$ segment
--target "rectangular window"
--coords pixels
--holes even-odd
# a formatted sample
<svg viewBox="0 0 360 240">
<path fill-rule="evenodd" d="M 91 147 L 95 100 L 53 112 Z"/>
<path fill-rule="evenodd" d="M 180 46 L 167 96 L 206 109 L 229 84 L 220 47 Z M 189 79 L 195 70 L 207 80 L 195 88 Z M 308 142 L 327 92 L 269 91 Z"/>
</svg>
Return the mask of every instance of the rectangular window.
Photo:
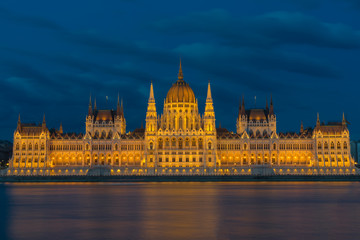
<svg viewBox="0 0 360 240">
<path fill-rule="evenodd" d="M 169 162 L 169 158 L 166 158 L 166 162 Z"/>
<path fill-rule="evenodd" d="M 196 162 L 196 158 L 193 158 L 193 162 Z"/>
<path fill-rule="evenodd" d="M 159 162 L 162 162 L 162 158 L 159 158 Z"/>
<path fill-rule="evenodd" d="M 186 158 L 186 162 L 189 162 L 189 158 Z"/>
<path fill-rule="evenodd" d="M 179 158 L 179 162 L 182 162 L 182 158 Z"/>
<path fill-rule="evenodd" d="M 175 162 L 175 158 L 172 158 L 172 162 Z"/>
<path fill-rule="evenodd" d="M 208 162 L 211 162 L 212 160 L 210 156 L 208 159 Z M 202 162 L 202 157 L 201 159 L 200 157 L 201 161 L 199 162 Z"/>
</svg>

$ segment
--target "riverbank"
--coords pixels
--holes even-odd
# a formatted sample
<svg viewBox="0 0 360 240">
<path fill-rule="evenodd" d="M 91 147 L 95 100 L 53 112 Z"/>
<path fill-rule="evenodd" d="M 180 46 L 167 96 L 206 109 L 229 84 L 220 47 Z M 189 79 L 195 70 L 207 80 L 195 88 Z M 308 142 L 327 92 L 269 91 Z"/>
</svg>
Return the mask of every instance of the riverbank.
<svg viewBox="0 0 360 240">
<path fill-rule="evenodd" d="M 221 176 L 4 176 L 0 177 L 0 182 L 71 182 L 243 182 L 268 181 L 272 182 L 281 181 L 308 181 L 341 182 L 360 181 L 360 175 L 335 175 L 331 176 L 321 175 L 313 175 L 305 176 L 287 175 L 265 176 L 255 176 L 251 175 L 245 176 L 235 176 L 223 175 Z"/>
</svg>

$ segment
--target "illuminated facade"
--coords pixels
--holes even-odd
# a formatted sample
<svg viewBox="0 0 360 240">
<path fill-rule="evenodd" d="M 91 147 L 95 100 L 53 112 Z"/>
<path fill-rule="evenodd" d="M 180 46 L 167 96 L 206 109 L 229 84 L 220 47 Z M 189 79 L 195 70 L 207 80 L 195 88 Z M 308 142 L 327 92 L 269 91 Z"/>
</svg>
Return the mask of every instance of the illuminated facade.
<svg viewBox="0 0 360 240">
<path fill-rule="evenodd" d="M 38 125 L 21 123 L 20 116 L 14 135 L 14 149 L 7 175 L 14 175 L 208 175 L 220 175 L 224 174 L 235 175 L 264 175 L 287 174 L 295 175 L 334 174 L 357 174 L 350 152 L 349 133 L 344 115 L 341 123 L 320 124 L 319 115 L 314 129 L 301 129 L 299 133 L 278 133 L 276 127 L 277 122 L 272 99 L 265 109 L 246 109 L 244 99 L 240 105 L 235 134 L 223 128 L 215 128 L 215 114 L 209 82 L 204 114 L 201 116 L 198 109 L 198 103 L 193 91 L 184 80 L 180 62 L 179 78 L 171 87 L 164 101 L 163 113 L 158 116 L 152 82 L 151 84 L 146 116 L 146 127 L 126 133 L 126 123 L 122 103 L 118 100 L 116 111 L 112 110 L 98 110 L 95 101 L 94 108 L 90 99 L 86 121 L 86 134 L 64 134 L 61 125 L 59 130 L 48 130 L 44 115 L 43 124 Z"/>
</svg>

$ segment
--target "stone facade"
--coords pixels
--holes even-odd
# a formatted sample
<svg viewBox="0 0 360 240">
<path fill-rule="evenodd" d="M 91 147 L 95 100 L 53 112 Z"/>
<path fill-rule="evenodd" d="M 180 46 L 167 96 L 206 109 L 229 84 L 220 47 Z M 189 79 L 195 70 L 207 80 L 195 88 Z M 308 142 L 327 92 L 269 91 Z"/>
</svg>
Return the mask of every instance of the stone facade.
<svg viewBox="0 0 360 240">
<path fill-rule="evenodd" d="M 85 134 L 63 133 L 62 127 L 58 130 L 48 130 L 44 116 L 43 123 L 38 125 L 21 123 L 20 116 L 14 135 L 13 156 L 10 160 L 7 175 L 195 175 L 249 174 L 258 175 L 291 174 L 299 175 L 330 174 L 356 174 L 354 161 L 350 154 L 349 133 L 345 117 L 338 123 L 320 124 L 319 115 L 314 129 L 301 129 L 299 133 L 278 133 L 276 129 L 276 117 L 272 100 L 264 109 L 246 109 L 244 99 L 240 105 L 235 134 L 215 125 L 215 114 L 209 82 L 204 114 L 201 116 L 198 109 L 198 103 L 193 91 L 184 80 L 180 62 L 179 78 L 170 89 L 165 99 L 163 113 L 159 116 L 157 112 L 153 86 L 151 82 L 146 118 L 145 128 L 136 129 L 132 132 L 126 132 L 126 123 L 123 107 L 118 97 L 117 110 L 98 110 L 96 104 L 92 105 L 91 98 L 89 103 Z"/>
</svg>

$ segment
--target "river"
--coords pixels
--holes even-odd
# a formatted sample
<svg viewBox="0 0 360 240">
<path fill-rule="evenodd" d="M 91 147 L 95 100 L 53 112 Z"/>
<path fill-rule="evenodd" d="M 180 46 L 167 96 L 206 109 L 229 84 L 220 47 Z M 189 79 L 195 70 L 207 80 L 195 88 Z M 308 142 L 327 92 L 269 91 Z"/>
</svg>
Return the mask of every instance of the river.
<svg viewBox="0 0 360 240">
<path fill-rule="evenodd" d="M 2 240 L 11 239 L 17 240 L 24 239 L 30 240 L 47 239 L 84 239 L 88 240 L 115 239 L 152 239 L 156 240 L 187 239 L 345 239 L 360 239 L 358 226 L 360 222 L 360 182 L 331 182 L 327 183 L 317 182 L 255 182 L 223 183 L 219 182 L 185 183 L 172 183 L 6 183 L 0 185 L 0 231 Z"/>
</svg>

